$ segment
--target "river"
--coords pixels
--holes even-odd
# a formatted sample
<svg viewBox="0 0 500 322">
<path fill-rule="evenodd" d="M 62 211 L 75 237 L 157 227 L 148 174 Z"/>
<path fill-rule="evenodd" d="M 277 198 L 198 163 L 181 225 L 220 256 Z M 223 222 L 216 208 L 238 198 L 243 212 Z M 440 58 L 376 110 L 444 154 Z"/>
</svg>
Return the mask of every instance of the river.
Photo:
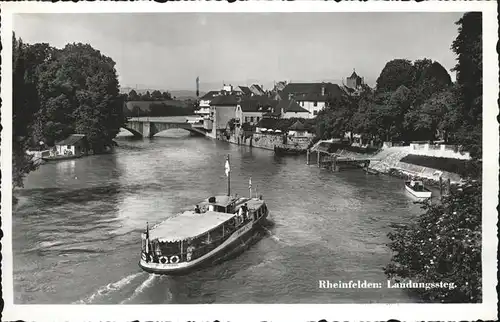
<svg viewBox="0 0 500 322">
<path fill-rule="evenodd" d="M 391 257 L 386 245 L 390 224 L 406 222 L 421 211 L 404 190 L 401 180 L 385 176 L 371 176 L 355 169 L 334 173 L 305 163 L 305 156 L 277 157 L 270 151 L 233 145 L 204 138 L 187 136 L 181 129 L 150 140 L 117 139 L 119 146 L 113 154 L 92 156 L 74 160 L 45 164 L 26 178 L 24 189 L 18 191 L 19 202 L 13 213 L 14 290 L 16 304 L 63 304 L 76 303 L 105 304 L 214 303 L 380 303 L 415 302 L 401 289 L 319 289 L 319 280 L 342 281 L 354 280 L 387 283 L 382 269 Z M 251 175 L 254 188 L 264 197 L 271 212 L 271 224 L 265 236 L 248 250 L 232 260 L 182 276 L 157 276 L 141 271 L 137 264 L 140 258 L 140 234 L 145 228 L 146 222 L 155 223 L 212 195 L 226 192 L 224 161 L 227 154 L 231 155 L 232 191 L 241 195 L 248 195 L 248 180 Z"/>
</svg>

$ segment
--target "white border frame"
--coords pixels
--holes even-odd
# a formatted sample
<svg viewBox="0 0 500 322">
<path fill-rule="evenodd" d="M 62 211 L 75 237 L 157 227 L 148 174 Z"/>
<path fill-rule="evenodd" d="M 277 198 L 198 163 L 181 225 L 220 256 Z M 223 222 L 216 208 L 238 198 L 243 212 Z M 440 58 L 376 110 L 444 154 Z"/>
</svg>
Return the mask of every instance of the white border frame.
<svg viewBox="0 0 500 322">
<path fill-rule="evenodd" d="M 497 270 L 496 251 L 498 246 L 497 229 L 499 132 L 496 117 L 498 113 L 498 58 L 496 50 L 498 28 L 496 2 L 492 1 L 453 2 L 433 1 L 419 3 L 413 2 L 340 2 L 300 1 L 296 2 L 268 1 L 230 3 L 224 2 L 169 2 L 165 4 L 146 2 L 43 3 L 33 2 L 1 3 L 1 32 L 3 45 L 2 56 L 2 110 L 1 155 L 2 187 L 1 191 L 2 227 L 4 235 L 2 241 L 2 288 L 4 303 L 3 320 L 12 320 L 60 321 L 67 320 L 116 320 L 199 321 L 282 321 L 355 320 L 385 320 L 389 319 L 410 320 L 496 320 L 497 296 L 495 288 L 497 283 Z M 478 304 L 278 304 L 226 305 L 222 304 L 198 305 L 13 305 L 11 197 L 12 167 L 11 161 L 12 149 L 11 141 L 12 125 L 11 119 L 12 107 L 12 63 L 11 56 L 12 50 L 11 33 L 14 13 L 68 13 L 183 12 L 334 12 L 391 12 L 454 12 L 483 11 L 483 134 L 483 247 L 482 251 L 483 275 L 483 303 Z"/>
</svg>

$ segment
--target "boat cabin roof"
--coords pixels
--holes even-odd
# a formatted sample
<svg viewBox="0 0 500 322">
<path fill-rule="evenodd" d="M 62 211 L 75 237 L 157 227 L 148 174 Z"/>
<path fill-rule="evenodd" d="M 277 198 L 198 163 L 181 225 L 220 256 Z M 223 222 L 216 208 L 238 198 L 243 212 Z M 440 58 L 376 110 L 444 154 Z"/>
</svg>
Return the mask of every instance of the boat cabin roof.
<svg viewBox="0 0 500 322">
<path fill-rule="evenodd" d="M 239 199 L 232 196 L 215 196 L 206 199 L 199 204 L 200 206 L 205 205 L 209 205 L 211 204 L 217 206 L 226 207 L 234 203 L 239 200 Z M 214 202 L 210 202 L 212 198 L 213 201 L 214 199 Z"/>
<path fill-rule="evenodd" d="M 150 239 L 152 240 L 157 239 L 162 242 L 174 242 L 193 238 L 203 234 L 219 226 L 230 219 L 235 216 L 235 214 L 210 211 L 203 213 L 196 213 L 193 211 L 187 211 L 167 219 L 150 230 Z"/>
<path fill-rule="evenodd" d="M 202 212 L 198 213 L 192 210 L 183 212 L 177 215 L 170 217 L 153 227 L 150 231 L 150 240 L 157 239 L 162 242 L 174 242 L 194 238 L 204 234 L 216 228 L 232 218 L 236 216 L 235 212 L 246 203 L 250 210 L 255 210 L 261 207 L 265 201 L 255 198 L 250 199 L 246 198 L 238 198 L 227 196 L 217 196 L 215 202 L 209 203 L 207 199 L 198 205 L 202 208 Z M 224 208 L 231 205 L 235 205 L 228 212 L 222 211 L 221 207 Z M 215 205 L 215 211 L 206 210 L 209 205 Z"/>
</svg>

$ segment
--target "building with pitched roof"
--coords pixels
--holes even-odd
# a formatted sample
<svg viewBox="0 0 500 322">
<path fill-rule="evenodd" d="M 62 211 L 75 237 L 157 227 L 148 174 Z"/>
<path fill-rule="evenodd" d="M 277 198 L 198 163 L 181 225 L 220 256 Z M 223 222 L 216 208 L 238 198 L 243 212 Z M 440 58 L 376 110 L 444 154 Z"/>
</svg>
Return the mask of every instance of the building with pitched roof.
<svg viewBox="0 0 500 322">
<path fill-rule="evenodd" d="M 72 134 L 65 139 L 56 143 L 55 147 L 57 155 L 68 155 L 79 156 L 84 155 L 88 153 L 88 142 L 86 136 L 83 134 Z"/>
<path fill-rule="evenodd" d="M 285 100 L 280 100 L 278 106 L 277 104 L 277 109 L 281 112 L 280 115 L 281 118 L 287 118 L 285 119 L 294 118 L 312 118 L 313 114 L 306 109 L 300 106 L 298 102 L 293 99 L 283 99 Z"/>
<path fill-rule="evenodd" d="M 292 136 L 299 137 L 310 137 L 314 135 L 311 130 L 311 129 L 307 127 L 299 120 L 298 120 L 288 128 L 288 134 Z"/>
<path fill-rule="evenodd" d="M 262 96 L 266 95 L 266 93 L 261 86 L 257 84 L 254 84 L 250 86 L 250 89 L 253 94 L 254 95 L 258 96 Z"/>
<path fill-rule="evenodd" d="M 315 117 L 318 113 L 320 111 L 325 108 L 329 99 L 335 98 L 339 98 L 345 94 L 345 92 L 339 85 L 331 83 L 288 83 L 278 95 L 278 99 L 283 100 L 287 99 L 290 100 L 294 99 L 300 106 L 308 111 Z"/>
<path fill-rule="evenodd" d="M 199 103 L 199 110 L 195 111 L 195 114 L 202 116 L 205 118 L 209 116 L 210 116 L 210 104 L 212 100 L 216 97 L 220 95 L 220 91 L 210 91 L 200 98 Z"/>
<path fill-rule="evenodd" d="M 238 86 L 233 90 L 238 94 L 244 96 L 251 96 L 253 93 L 249 87 L 245 86 Z"/>
<path fill-rule="evenodd" d="M 273 111 L 273 108 L 279 103 L 276 101 L 274 101 L 265 96 L 252 96 L 254 97 L 245 98 L 240 101 L 237 107 L 236 112 L 236 118 L 240 124 L 247 123 L 252 125 L 258 123 L 262 119 L 264 114 Z"/>
<path fill-rule="evenodd" d="M 238 104 L 242 99 L 235 94 L 229 94 L 227 95 L 220 95 L 216 97 L 211 101 L 210 106 L 210 116 L 213 122 L 213 126 L 212 127 L 213 131 L 225 129 L 229 120 L 236 118 L 236 109 Z"/>
</svg>

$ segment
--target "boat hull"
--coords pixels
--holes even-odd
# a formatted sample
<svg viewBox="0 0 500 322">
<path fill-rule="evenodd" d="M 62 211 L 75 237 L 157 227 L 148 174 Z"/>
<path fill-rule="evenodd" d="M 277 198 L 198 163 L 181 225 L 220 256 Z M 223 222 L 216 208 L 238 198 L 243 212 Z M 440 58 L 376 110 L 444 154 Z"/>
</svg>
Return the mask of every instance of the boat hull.
<svg viewBox="0 0 500 322">
<path fill-rule="evenodd" d="M 239 254 L 256 242 L 259 239 L 262 226 L 267 219 L 269 213 L 267 213 L 255 221 L 249 222 L 231 235 L 226 241 L 216 248 L 208 253 L 197 259 L 189 262 L 182 262 L 178 264 L 165 264 L 146 262 L 142 257 L 138 265 L 146 272 L 165 275 L 181 275 L 200 268 L 216 264 Z"/>
<path fill-rule="evenodd" d="M 275 146 L 274 149 L 274 153 L 277 155 L 298 155 L 305 154 L 306 152 L 306 150 L 302 149 L 291 148 L 287 148 Z"/>
<path fill-rule="evenodd" d="M 431 190 L 425 189 L 425 191 L 417 191 L 413 190 L 406 182 L 405 187 L 405 189 L 411 194 L 415 197 L 420 198 L 431 198 L 432 194 Z"/>
<path fill-rule="evenodd" d="M 41 159 L 47 162 L 60 161 L 66 160 L 77 159 L 83 157 L 80 155 L 81 156 L 77 156 L 71 155 L 73 156 L 65 156 L 47 157 L 42 157 Z"/>
</svg>

